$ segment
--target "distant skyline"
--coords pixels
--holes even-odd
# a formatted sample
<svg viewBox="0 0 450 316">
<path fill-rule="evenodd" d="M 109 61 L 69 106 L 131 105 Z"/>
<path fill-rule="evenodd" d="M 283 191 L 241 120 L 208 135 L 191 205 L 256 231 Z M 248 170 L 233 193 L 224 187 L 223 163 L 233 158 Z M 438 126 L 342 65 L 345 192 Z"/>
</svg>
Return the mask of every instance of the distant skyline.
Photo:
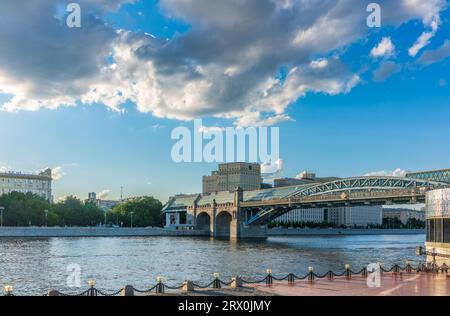
<svg viewBox="0 0 450 316">
<path fill-rule="evenodd" d="M 69 195 L 87 197 L 88 192 L 96 192 L 109 199 L 119 199 L 122 186 L 124 196 L 152 195 L 164 202 L 173 194 L 201 192 L 201 178 L 217 168 L 217 163 L 174 163 L 171 158 L 171 149 L 175 142 L 170 136 L 173 129 L 182 125 L 192 129 L 194 119 L 201 118 L 206 126 L 214 128 L 233 126 L 276 126 L 280 128 L 280 161 L 276 162 L 278 177 L 293 177 L 305 170 L 324 176 L 344 177 L 371 174 L 401 175 L 405 172 L 449 168 L 450 102 L 450 13 L 448 0 L 417 1 L 412 0 L 378 1 L 382 9 L 382 28 L 369 28 L 366 24 L 368 1 L 317 1 L 314 8 L 302 1 L 242 0 L 217 1 L 207 0 L 144 0 L 77 1 L 82 9 L 81 28 L 68 28 L 65 22 L 67 2 L 58 0 L 44 2 L 3 0 L 0 4 L 0 149 L 0 171 L 11 170 L 33 172 L 49 167 L 56 171 L 53 189 L 55 199 Z"/>
</svg>

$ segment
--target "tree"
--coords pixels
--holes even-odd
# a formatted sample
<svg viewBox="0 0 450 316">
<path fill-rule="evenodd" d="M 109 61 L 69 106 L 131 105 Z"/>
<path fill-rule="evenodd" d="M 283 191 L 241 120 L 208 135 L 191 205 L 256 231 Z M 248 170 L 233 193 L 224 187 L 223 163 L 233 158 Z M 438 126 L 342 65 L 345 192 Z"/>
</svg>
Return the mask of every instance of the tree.
<svg viewBox="0 0 450 316">
<path fill-rule="evenodd" d="M 95 205 L 90 203 L 84 204 L 78 199 L 72 196 L 70 196 L 64 200 L 54 205 L 55 212 L 58 216 L 60 226 L 95 226 L 102 223 L 104 216 L 104 212 Z"/>
<path fill-rule="evenodd" d="M 40 196 L 29 193 L 12 192 L 0 196 L 0 205 L 5 207 L 3 219 L 4 226 L 41 226 L 45 225 L 45 210 L 48 210 L 47 219 L 48 225 L 54 225 L 57 221 L 57 215 L 53 212 L 51 204 L 46 200 Z"/>
<path fill-rule="evenodd" d="M 131 227 L 131 213 L 133 213 L 133 227 L 147 227 L 149 226 L 162 227 L 163 223 L 163 218 L 161 212 L 163 206 L 160 201 L 152 197 L 141 197 L 143 198 L 134 199 L 118 205 L 113 208 L 108 217 L 114 224 L 118 223 L 118 224 L 122 223 L 126 227 Z"/>
</svg>

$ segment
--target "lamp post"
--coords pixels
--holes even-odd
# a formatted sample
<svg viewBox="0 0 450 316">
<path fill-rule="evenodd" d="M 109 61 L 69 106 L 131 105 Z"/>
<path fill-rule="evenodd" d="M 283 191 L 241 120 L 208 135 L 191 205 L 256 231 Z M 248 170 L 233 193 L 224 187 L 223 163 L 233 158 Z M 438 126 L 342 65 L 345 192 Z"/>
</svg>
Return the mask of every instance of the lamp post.
<svg viewBox="0 0 450 316">
<path fill-rule="evenodd" d="M 130 213 L 131 217 L 131 228 L 133 228 L 133 216 L 134 212 L 132 212 Z"/>
<path fill-rule="evenodd" d="M 2 206 L 0 206 L 1 220 L 1 227 L 3 227 L 3 212 L 5 208 Z"/>
<path fill-rule="evenodd" d="M 107 225 L 107 213 L 105 210 L 104 215 L 104 227 L 108 226 Z"/>
<path fill-rule="evenodd" d="M 45 227 L 47 227 L 48 212 L 47 208 L 45 211 L 44 209 L 45 217 Z"/>
</svg>

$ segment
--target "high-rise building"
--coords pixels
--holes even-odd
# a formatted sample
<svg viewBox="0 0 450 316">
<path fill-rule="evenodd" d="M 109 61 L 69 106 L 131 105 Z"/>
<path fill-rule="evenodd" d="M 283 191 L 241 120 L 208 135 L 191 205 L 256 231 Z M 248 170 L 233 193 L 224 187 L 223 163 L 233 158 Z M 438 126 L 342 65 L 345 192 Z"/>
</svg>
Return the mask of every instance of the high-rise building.
<svg viewBox="0 0 450 316">
<path fill-rule="evenodd" d="M 84 203 L 89 203 L 96 204 L 97 202 L 97 196 L 95 192 L 91 192 L 89 193 L 88 194 L 88 199 L 84 201 L 86 202 Z"/>
<path fill-rule="evenodd" d="M 251 163 L 244 163 L 239 162 L 235 163 L 230 163 L 220 164 L 218 170 L 212 172 L 210 176 L 203 176 L 203 193 L 209 193 L 234 190 L 235 188 L 239 186 L 244 190 L 253 190 L 260 189 L 262 181 L 261 172 L 261 168 L 259 164 Z"/>
<path fill-rule="evenodd" d="M 52 200 L 52 169 L 47 169 L 37 174 L 26 174 L 18 172 L 8 172 L 0 173 L 0 195 L 7 194 L 11 192 L 31 193 L 39 196 L 51 202 Z"/>
</svg>

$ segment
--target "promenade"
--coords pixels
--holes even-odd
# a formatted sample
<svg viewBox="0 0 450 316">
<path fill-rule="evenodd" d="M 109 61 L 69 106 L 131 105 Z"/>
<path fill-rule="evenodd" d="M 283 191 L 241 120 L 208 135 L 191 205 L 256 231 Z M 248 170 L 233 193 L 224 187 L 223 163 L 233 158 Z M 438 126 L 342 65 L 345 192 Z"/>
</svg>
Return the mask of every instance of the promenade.
<svg viewBox="0 0 450 316">
<path fill-rule="evenodd" d="M 446 296 L 450 295 L 450 276 L 445 273 L 414 273 L 410 274 L 404 273 L 387 273 L 381 276 L 379 287 L 369 287 L 367 284 L 367 279 L 359 276 L 352 277 L 350 280 L 343 278 L 337 278 L 332 281 L 324 279 L 316 280 L 312 283 L 305 281 L 297 281 L 291 286 L 284 282 L 274 282 L 271 287 L 259 284 L 253 286 L 257 293 L 260 292 L 266 295 L 297 296 Z"/>
</svg>

